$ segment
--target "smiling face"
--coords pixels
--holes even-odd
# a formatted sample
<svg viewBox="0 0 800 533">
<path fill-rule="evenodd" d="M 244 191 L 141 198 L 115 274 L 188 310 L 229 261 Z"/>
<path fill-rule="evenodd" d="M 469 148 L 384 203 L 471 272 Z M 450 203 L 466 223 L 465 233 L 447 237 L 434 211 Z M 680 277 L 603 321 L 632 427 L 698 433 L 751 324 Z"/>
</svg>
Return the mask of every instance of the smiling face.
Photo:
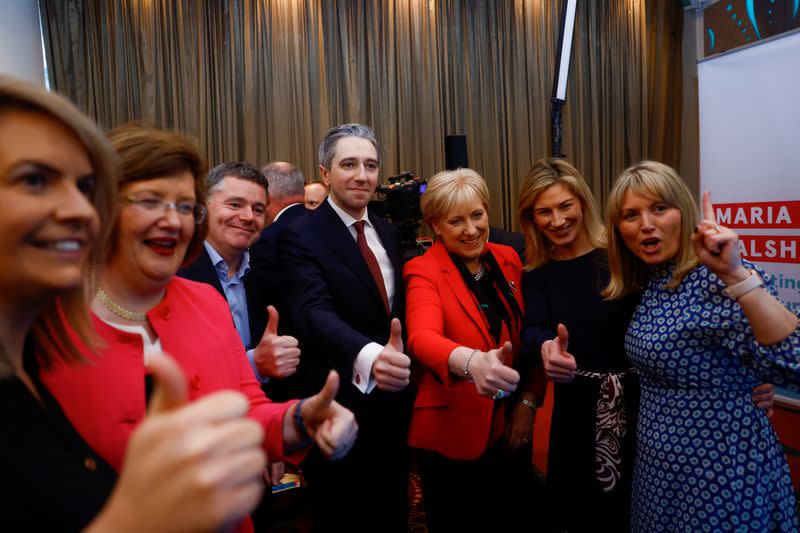
<svg viewBox="0 0 800 533">
<path fill-rule="evenodd" d="M 0 115 L 0 226 L 0 291 L 6 298 L 25 291 L 29 294 L 45 290 L 65 290 L 77 287 L 82 283 L 91 244 L 99 231 L 99 218 L 90 200 L 95 184 L 92 166 L 86 150 L 76 136 L 59 122 L 41 113 L 21 110 L 1 110 Z"/>
<path fill-rule="evenodd" d="M 628 190 L 625 192 L 620 212 L 620 218 L 617 227 L 626 245 L 632 253 L 649 265 L 657 265 L 671 260 L 679 253 L 681 240 L 681 212 L 678 208 L 668 206 L 662 199 Z"/>
<path fill-rule="evenodd" d="M 195 203 L 195 179 L 188 170 L 174 175 L 129 183 L 120 192 L 122 198 L 133 200 L 122 202 L 119 214 L 115 252 L 108 262 L 105 273 L 121 280 L 131 292 L 164 287 L 180 267 L 185 257 L 188 245 L 195 231 L 195 220 L 192 214 L 183 214 L 171 207 L 164 209 L 147 209 L 137 205 L 136 200 L 162 201 L 169 203 Z"/>
<path fill-rule="evenodd" d="M 216 186 L 209 196 L 208 208 L 209 226 L 207 240 L 229 263 L 232 257 L 239 257 L 258 239 L 266 221 L 267 192 L 264 187 L 250 181 L 232 176 L 227 176 Z"/>
<path fill-rule="evenodd" d="M 364 138 L 351 136 L 339 139 L 335 147 L 335 153 L 331 161 L 331 169 L 320 166 L 320 174 L 323 180 L 328 187 L 331 199 L 344 211 L 356 219 L 362 218 L 366 207 L 373 196 L 377 186 L 380 168 L 377 152 L 372 143 Z"/>
<path fill-rule="evenodd" d="M 584 222 L 582 204 L 579 198 L 562 184 L 554 184 L 546 189 L 535 199 L 532 210 L 532 219 L 536 227 L 543 237 L 553 245 L 555 255 L 565 259 L 575 257 L 584 251 L 588 244 Z"/>
<path fill-rule="evenodd" d="M 431 222 L 434 231 L 441 240 L 447 250 L 462 259 L 471 271 L 477 269 L 481 255 L 484 250 L 489 234 L 489 221 L 487 212 L 485 207 L 480 201 L 476 200 L 465 205 L 451 209 L 444 217 Z"/>
</svg>

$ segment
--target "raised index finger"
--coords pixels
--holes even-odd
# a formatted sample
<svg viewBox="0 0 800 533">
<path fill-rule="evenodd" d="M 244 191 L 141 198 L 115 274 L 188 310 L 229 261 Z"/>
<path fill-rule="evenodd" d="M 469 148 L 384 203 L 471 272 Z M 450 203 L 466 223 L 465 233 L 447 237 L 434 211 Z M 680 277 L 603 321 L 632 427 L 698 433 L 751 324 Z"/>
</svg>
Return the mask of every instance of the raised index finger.
<svg viewBox="0 0 800 533">
<path fill-rule="evenodd" d="M 702 200 L 703 214 L 703 218 L 715 224 L 716 224 L 715 212 L 711 200 L 710 190 L 709 192 L 708 190 L 704 192 Z"/>
</svg>

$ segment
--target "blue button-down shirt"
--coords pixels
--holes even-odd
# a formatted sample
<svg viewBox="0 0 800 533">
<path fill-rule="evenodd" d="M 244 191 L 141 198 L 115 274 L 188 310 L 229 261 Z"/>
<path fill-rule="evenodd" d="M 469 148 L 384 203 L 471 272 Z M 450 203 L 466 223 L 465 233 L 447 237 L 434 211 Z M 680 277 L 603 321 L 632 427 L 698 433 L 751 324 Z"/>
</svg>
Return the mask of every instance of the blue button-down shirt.
<svg viewBox="0 0 800 533">
<path fill-rule="evenodd" d="M 249 251 L 245 250 L 238 271 L 232 276 L 228 278 L 228 264 L 208 242 L 203 242 L 220 281 L 232 315 L 235 327 L 246 349 L 251 346 L 251 338 L 246 293 L 243 283 L 244 276 L 250 271 L 249 258 Z"/>
</svg>

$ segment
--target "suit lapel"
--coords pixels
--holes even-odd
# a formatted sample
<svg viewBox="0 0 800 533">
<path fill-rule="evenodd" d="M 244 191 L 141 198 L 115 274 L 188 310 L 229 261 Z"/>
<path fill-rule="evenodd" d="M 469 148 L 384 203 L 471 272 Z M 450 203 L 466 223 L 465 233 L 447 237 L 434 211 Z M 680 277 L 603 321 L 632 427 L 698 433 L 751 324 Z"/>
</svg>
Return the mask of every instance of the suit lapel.
<svg viewBox="0 0 800 533">
<path fill-rule="evenodd" d="M 382 297 L 369 269 L 349 229 L 333 209 L 326 201 L 316 210 L 321 212 L 319 216 L 322 223 L 319 228 L 323 242 L 328 246 L 332 254 L 338 256 L 342 263 L 360 280 L 365 284 L 378 302 L 381 308 L 385 310 Z"/>
<path fill-rule="evenodd" d="M 196 262 L 197 268 L 197 273 L 199 280 L 211 284 L 224 298 L 225 295 L 217 273 L 212 263 L 209 255 L 204 245 L 201 250 L 201 254 Z"/>
</svg>

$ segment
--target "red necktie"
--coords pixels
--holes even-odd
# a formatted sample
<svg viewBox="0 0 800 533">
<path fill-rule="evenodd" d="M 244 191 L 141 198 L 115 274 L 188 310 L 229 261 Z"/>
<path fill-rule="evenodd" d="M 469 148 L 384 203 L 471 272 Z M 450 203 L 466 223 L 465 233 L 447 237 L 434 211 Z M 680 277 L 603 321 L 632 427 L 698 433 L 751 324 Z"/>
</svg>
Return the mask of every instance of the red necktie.
<svg viewBox="0 0 800 533">
<path fill-rule="evenodd" d="M 390 310 L 384 281 L 379 264 L 374 254 L 368 245 L 364 231 L 365 221 L 359 220 L 354 223 L 357 235 L 357 245 L 367 265 L 378 288 L 388 314 L 390 314 Z"/>
</svg>

